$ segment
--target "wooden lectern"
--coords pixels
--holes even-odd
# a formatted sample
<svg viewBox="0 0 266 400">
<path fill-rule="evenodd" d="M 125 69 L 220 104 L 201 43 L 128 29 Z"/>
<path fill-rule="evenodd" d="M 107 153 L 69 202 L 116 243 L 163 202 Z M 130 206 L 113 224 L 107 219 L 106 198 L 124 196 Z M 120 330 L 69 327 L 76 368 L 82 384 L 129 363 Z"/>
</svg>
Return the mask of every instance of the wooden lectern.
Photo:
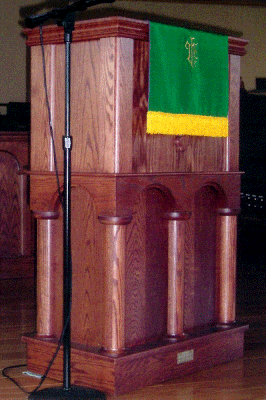
<svg viewBox="0 0 266 400">
<path fill-rule="evenodd" d="M 230 101 L 229 124 L 229 138 L 161 136 L 145 134 L 148 93 L 149 45 L 149 22 L 119 17 L 107 18 L 78 22 L 73 33 L 72 58 L 71 133 L 73 137 L 72 164 L 72 237 L 73 261 L 72 348 L 72 375 L 73 383 L 115 394 L 131 391 L 141 386 L 150 385 L 242 356 L 244 333 L 248 327 L 238 325 L 235 320 L 236 239 L 237 218 L 240 204 L 240 174 L 238 168 L 240 58 L 245 53 L 246 40 L 229 38 Z M 26 338 L 28 369 L 39 373 L 44 372 L 56 348 L 62 327 L 62 215 L 57 190 L 43 81 L 41 48 L 38 28 L 27 32 L 27 43 L 31 48 L 31 98 L 32 116 L 31 149 L 31 208 L 37 220 L 37 334 Z M 49 97 L 61 183 L 63 168 L 62 137 L 64 133 L 64 58 L 63 29 L 56 26 L 43 27 Z M 60 351 L 48 376 L 60 380 L 62 376 L 62 353 Z"/>
</svg>

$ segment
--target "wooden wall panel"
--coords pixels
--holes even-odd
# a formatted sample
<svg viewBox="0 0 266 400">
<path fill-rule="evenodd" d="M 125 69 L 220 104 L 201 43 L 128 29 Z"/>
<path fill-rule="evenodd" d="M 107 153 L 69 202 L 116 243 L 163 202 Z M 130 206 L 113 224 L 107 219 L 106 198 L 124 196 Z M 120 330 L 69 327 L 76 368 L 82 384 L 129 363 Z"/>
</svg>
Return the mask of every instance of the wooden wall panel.
<svg viewBox="0 0 266 400">
<path fill-rule="evenodd" d="M 134 55 L 133 86 L 133 105 L 132 128 L 132 146 L 133 150 L 132 157 L 132 173 L 142 173 L 146 172 L 147 168 L 146 142 L 147 138 L 146 131 L 146 115 L 148 107 L 148 83 L 147 76 L 148 78 L 149 43 L 145 41 L 135 40 L 134 43 Z"/>
<path fill-rule="evenodd" d="M 146 337 L 145 320 L 142 315 L 146 305 L 145 277 L 146 263 L 146 249 L 145 230 L 143 227 L 146 215 L 146 207 L 145 196 L 141 195 L 135 205 L 133 212 L 133 218 L 131 223 L 127 227 L 127 236 L 126 240 L 127 244 L 126 259 L 126 298 L 125 307 L 126 323 L 125 338 L 126 346 L 129 347 L 137 343 L 144 342 Z"/>
<path fill-rule="evenodd" d="M 100 65 L 101 65 L 100 40 L 95 41 L 75 43 L 72 46 L 72 85 L 71 100 L 72 104 L 71 111 L 71 134 L 73 138 L 73 143 L 72 166 L 74 171 L 89 171 L 94 172 L 100 169 L 101 155 L 102 150 L 98 142 L 98 136 L 101 135 L 100 130 L 100 119 L 104 118 L 103 111 L 100 106 L 99 94 L 101 70 Z"/>
<path fill-rule="evenodd" d="M 19 175 L 18 177 L 19 166 L 17 161 L 14 156 L 6 152 L 0 151 L 0 257 L 15 257 L 21 255 L 21 243 L 20 220 L 21 208 L 20 199 Z"/>
<path fill-rule="evenodd" d="M 63 171 L 63 151 L 62 138 L 65 134 L 65 70 L 64 66 L 65 62 L 65 52 L 64 45 L 60 45 L 58 46 L 53 46 L 53 59 L 52 57 L 51 62 L 53 69 L 51 79 L 51 92 L 48 92 L 49 98 L 50 98 L 51 116 L 54 138 L 56 155 L 58 167 L 60 171 Z M 54 154 L 51 139 L 51 133 L 49 128 L 48 130 L 48 124 L 49 122 L 46 118 L 47 134 L 49 135 L 50 145 L 50 167 L 49 171 L 55 171 L 54 160 Z"/>
<path fill-rule="evenodd" d="M 29 167 L 29 132 L 0 132 L 0 279 L 11 278 L 28 277 L 33 276 L 34 268 L 34 224 L 29 207 L 29 178 L 26 171 Z"/>
<path fill-rule="evenodd" d="M 133 218 L 132 222 L 127 226 L 126 271 L 126 344 L 131 348 L 134 344 L 145 343 L 166 334 L 167 324 L 167 287 L 168 267 L 167 222 L 164 218 L 164 214 L 172 207 L 171 199 L 166 196 L 161 190 L 155 187 L 150 187 L 143 191 L 134 207 Z"/>
<path fill-rule="evenodd" d="M 46 100 L 45 96 L 43 74 L 42 49 L 37 47 L 32 49 L 31 78 L 31 144 L 35 151 L 31 153 L 31 166 L 32 170 L 43 170 L 47 171 L 51 170 L 51 153 L 50 134 L 48 122 L 48 113 Z M 52 65 L 53 54 L 54 46 L 50 45 L 45 48 L 47 85 L 49 99 L 50 105 L 52 102 L 50 97 L 54 95 L 53 88 L 54 79 L 52 79 L 54 65 Z"/>
<path fill-rule="evenodd" d="M 116 61 L 116 77 L 115 100 L 116 102 L 114 114 L 115 112 L 115 163 L 114 172 L 119 173 L 132 173 L 132 128 L 133 106 L 133 63 L 134 41 L 129 38 L 117 38 L 116 43 L 117 50 Z"/>
<path fill-rule="evenodd" d="M 86 346 L 94 346 L 99 347 L 102 345 L 103 325 L 103 271 L 101 268 L 101 259 L 99 245 L 99 241 L 97 213 L 93 199 L 88 192 L 81 188 L 73 188 L 72 195 L 72 217 L 75 222 L 72 229 L 72 252 L 73 274 L 73 293 L 72 316 L 72 338 L 73 342 L 84 344 Z"/>
<path fill-rule="evenodd" d="M 73 158 L 72 163 L 73 171 L 92 172 L 131 172 L 132 166 L 132 123 L 132 104 L 133 58 L 133 40 L 125 38 L 105 38 L 95 41 L 74 43 L 72 54 L 73 61 L 72 78 L 72 92 L 71 99 L 72 105 L 71 130 L 73 138 Z"/>
<path fill-rule="evenodd" d="M 195 251 L 194 274 L 194 326 L 202 326 L 214 323 L 215 313 L 214 314 L 215 306 L 215 281 L 216 277 L 215 273 L 216 259 L 216 230 L 217 208 L 217 194 L 211 187 L 207 186 L 199 190 L 195 195 L 195 234 L 194 239 Z"/>
<path fill-rule="evenodd" d="M 239 111 L 240 103 L 240 81 L 239 77 L 240 71 L 240 64 L 241 60 L 239 56 L 231 54 L 229 58 L 230 73 L 229 80 L 230 78 L 229 114 L 229 129 L 230 135 L 227 139 L 227 156 L 225 161 L 224 171 L 239 171 L 239 131 L 240 115 Z"/>
</svg>

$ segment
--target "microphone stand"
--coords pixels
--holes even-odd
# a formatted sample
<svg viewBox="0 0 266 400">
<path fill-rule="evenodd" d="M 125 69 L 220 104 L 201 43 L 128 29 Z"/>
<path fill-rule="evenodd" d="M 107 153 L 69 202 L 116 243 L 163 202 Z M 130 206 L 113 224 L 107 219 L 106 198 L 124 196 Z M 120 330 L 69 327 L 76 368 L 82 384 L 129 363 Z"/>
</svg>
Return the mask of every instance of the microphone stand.
<svg viewBox="0 0 266 400">
<path fill-rule="evenodd" d="M 63 375 L 63 386 L 33 391 L 28 398 L 30 400 L 44 399 L 48 400 L 67 399 L 72 400 L 83 399 L 81 400 L 91 399 L 98 400 L 107 398 L 104 393 L 91 389 L 71 385 L 71 309 L 72 287 L 72 270 L 71 247 L 71 160 L 72 138 L 70 134 L 70 88 L 71 66 L 70 68 L 72 34 L 74 27 L 76 11 L 84 11 L 87 7 L 102 3 L 111 3 L 116 0 L 80 0 L 64 8 L 52 10 L 45 14 L 29 17 L 25 19 L 25 23 L 28 28 L 33 28 L 39 25 L 50 19 L 55 19 L 59 25 L 64 26 L 65 58 L 65 134 L 63 138 L 64 162 L 64 184 L 63 207 L 63 259 L 64 263 L 63 272 L 64 279 L 63 286 Z"/>
</svg>

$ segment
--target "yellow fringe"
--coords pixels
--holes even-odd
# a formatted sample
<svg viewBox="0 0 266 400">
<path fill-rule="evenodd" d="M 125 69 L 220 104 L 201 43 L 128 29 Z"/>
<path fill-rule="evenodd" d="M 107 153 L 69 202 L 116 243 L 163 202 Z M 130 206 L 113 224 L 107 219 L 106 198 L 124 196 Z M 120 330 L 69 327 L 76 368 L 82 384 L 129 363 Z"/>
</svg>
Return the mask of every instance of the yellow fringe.
<svg viewBox="0 0 266 400">
<path fill-rule="evenodd" d="M 176 114 L 159 112 L 149 111 L 147 115 L 147 134 L 159 134 L 182 135 L 199 136 L 222 137 L 228 137 L 228 118 L 224 117 L 218 117 L 183 114 Z"/>
</svg>

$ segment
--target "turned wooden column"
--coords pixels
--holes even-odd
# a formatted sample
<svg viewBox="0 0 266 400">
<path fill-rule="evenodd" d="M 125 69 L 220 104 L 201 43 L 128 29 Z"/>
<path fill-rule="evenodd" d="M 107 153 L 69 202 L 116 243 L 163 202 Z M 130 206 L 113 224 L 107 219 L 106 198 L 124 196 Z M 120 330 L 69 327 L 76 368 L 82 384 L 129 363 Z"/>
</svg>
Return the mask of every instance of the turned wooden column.
<svg viewBox="0 0 266 400">
<path fill-rule="evenodd" d="M 183 338 L 184 334 L 183 326 L 184 308 L 184 266 L 185 244 L 185 221 L 190 218 L 191 212 L 182 212 L 174 211 L 166 213 L 165 217 L 168 221 L 168 309 L 167 332 L 168 338 L 173 339 Z"/>
<path fill-rule="evenodd" d="M 54 274 L 52 260 L 53 238 L 53 225 L 55 220 L 59 218 L 59 212 L 47 211 L 49 212 L 36 211 L 32 213 L 37 220 L 37 335 L 43 337 L 51 337 L 54 335 L 53 328 L 53 323 L 54 293 L 55 288 L 53 286 Z"/>
<path fill-rule="evenodd" d="M 129 216 L 109 216 L 103 215 L 98 217 L 99 221 L 105 225 L 105 248 L 104 252 L 105 256 L 104 275 L 104 297 L 105 319 L 103 342 L 103 347 L 105 351 L 115 355 L 121 353 L 125 348 L 125 235 L 126 225 L 130 223 L 133 217 Z"/>
<path fill-rule="evenodd" d="M 27 203 L 29 183 L 28 180 L 29 179 L 28 174 L 21 172 L 18 173 L 20 192 L 20 203 L 21 207 L 20 222 L 20 236 L 21 240 L 20 245 L 21 255 L 25 256 L 30 255 L 32 251 L 31 240 L 31 215 L 29 211 L 29 207 Z"/>
<path fill-rule="evenodd" d="M 236 259 L 237 237 L 237 216 L 240 210 L 236 209 L 223 208 L 218 210 L 217 224 L 216 267 L 216 303 L 217 325 L 229 325 L 235 322 L 236 285 Z"/>
</svg>

